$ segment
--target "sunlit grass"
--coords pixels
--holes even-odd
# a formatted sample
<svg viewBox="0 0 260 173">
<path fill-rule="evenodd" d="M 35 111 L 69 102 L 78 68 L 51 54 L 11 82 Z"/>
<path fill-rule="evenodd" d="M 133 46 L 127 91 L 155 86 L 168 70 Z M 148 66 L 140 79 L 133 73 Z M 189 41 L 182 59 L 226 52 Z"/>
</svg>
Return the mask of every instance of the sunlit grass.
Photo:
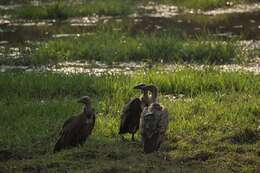
<svg viewBox="0 0 260 173">
<path fill-rule="evenodd" d="M 142 61 L 162 62 L 181 63 L 185 62 L 194 63 L 218 64 L 235 63 L 239 63 L 245 61 L 243 52 L 241 50 L 235 43 L 235 41 L 222 41 L 218 39 L 199 37 L 196 39 L 184 39 L 179 37 L 174 33 L 141 34 L 134 35 L 117 32 L 98 32 L 92 35 L 77 37 L 73 39 L 65 39 L 51 40 L 41 45 L 38 50 L 33 53 L 31 63 L 36 64 L 49 64 L 71 60 L 86 60 L 90 61 L 95 60 L 101 61 L 109 63 L 113 62 Z"/>
<path fill-rule="evenodd" d="M 220 7 L 224 7 L 231 3 L 233 4 L 250 3 L 254 2 L 258 2 L 258 0 L 149 0 L 158 3 L 166 3 L 175 4 L 182 7 L 192 8 L 201 9 L 212 9 Z M 1 4 L 6 5 L 15 3 L 18 4 L 30 4 L 34 1 L 32 0 L 18 0 L 14 1 L 6 0 L 2 0 L 0 3 Z M 58 0 L 49 1 L 51 0 L 39 0 L 39 2 L 44 3 L 48 3 L 52 2 L 58 3 L 62 2 L 67 3 L 71 3 L 71 1 L 67 0 L 60 1 Z M 103 1 L 97 0 L 90 0 L 92 1 L 84 0 L 80 0 L 75 2 L 85 3 L 89 3 L 91 2 L 99 4 Z M 116 1 L 112 0 L 112 1 L 105 0 L 102 2 L 108 6 L 116 5 L 113 3 Z M 132 5 L 140 3 L 146 3 L 150 1 L 148 0 L 142 0 L 140 1 L 133 1 Z"/>
<path fill-rule="evenodd" d="M 153 70 L 148 73 L 138 73 L 134 76 L 118 75 L 108 75 L 96 76 L 94 77 L 90 75 L 70 75 L 60 74 L 60 75 L 48 73 L 0 73 L 0 98 L 7 98 L 19 96 L 23 98 L 48 98 L 46 99 L 69 97 L 78 97 L 82 95 L 99 96 L 103 96 L 105 92 L 109 96 L 117 94 L 116 96 L 124 100 L 121 96 L 123 92 L 125 96 L 130 97 L 133 93 L 132 86 L 138 83 L 153 83 L 159 86 L 161 92 L 168 94 L 183 94 L 186 96 L 195 96 L 201 93 L 213 92 L 214 93 L 230 93 L 234 92 L 243 93 L 250 93 L 256 95 L 260 95 L 260 84 L 259 75 L 250 74 L 246 74 L 242 72 L 223 72 L 214 70 L 210 68 L 203 70 L 192 70 L 186 68 L 182 70 L 174 72 L 157 72 L 157 70 Z"/>
<path fill-rule="evenodd" d="M 37 6 L 29 5 L 30 4 L 20 6 L 20 7 L 15 8 L 15 10 L 8 12 L 11 14 L 15 17 L 17 18 L 34 19 L 66 19 L 70 17 L 84 16 L 93 15 L 101 15 L 116 16 L 120 15 L 124 16 L 132 13 L 135 8 L 136 8 L 134 3 L 130 1 L 114 0 L 107 1 L 99 0 L 93 0 L 79 4 L 73 3 L 58 2 L 58 1 L 52 4 L 45 4 Z"/>
<path fill-rule="evenodd" d="M 175 4 L 181 7 L 192 8 L 206 10 L 215 9 L 213 8 L 227 7 L 229 3 L 230 4 L 240 4 L 247 3 L 258 2 L 258 0 L 152 0 L 155 2 L 162 3 L 166 3 Z"/>
</svg>

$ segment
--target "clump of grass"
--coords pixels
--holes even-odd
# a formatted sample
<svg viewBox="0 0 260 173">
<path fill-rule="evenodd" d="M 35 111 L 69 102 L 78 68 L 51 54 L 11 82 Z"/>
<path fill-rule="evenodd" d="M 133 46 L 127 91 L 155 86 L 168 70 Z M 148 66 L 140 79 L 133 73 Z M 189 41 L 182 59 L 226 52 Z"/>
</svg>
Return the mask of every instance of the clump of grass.
<svg viewBox="0 0 260 173">
<path fill-rule="evenodd" d="M 110 63 L 116 61 L 122 62 L 123 61 L 140 61 L 149 60 L 153 62 L 161 62 L 161 61 L 174 63 L 178 62 L 179 63 L 185 62 L 194 63 L 219 64 L 232 63 L 238 63 L 243 61 L 243 55 L 240 49 L 236 46 L 234 41 L 228 41 L 224 42 L 219 40 L 212 39 L 210 40 L 202 38 L 202 37 L 194 40 L 186 39 L 186 40 L 178 37 L 172 33 L 142 34 L 133 35 L 115 32 L 99 32 L 95 34 L 72 39 L 65 39 L 53 40 L 41 45 L 37 51 L 32 55 L 32 64 L 46 64 L 79 59 L 91 61 L 92 60 L 96 60 Z"/>
<path fill-rule="evenodd" d="M 7 5 L 17 3 L 28 3 L 28 0 L 1 0 L 0 3 L 0 5 Z"/>
<path fill-rule="evenodd" d="M 192 1 L 188 0 L 183 0 L 185 1 L 176 0 L 178 1 L 174 1 L 179 5 L 180 5 L 184 6 L 188 8 L 207 9 L 211 9 L 223 6 L 225 6 L 227 1 L 225 0 L 190 0 Z M 170 2 L 171 2 L 171 0 L 167 1 Z"/>
<path fill-rule="evenodd" d="M 244 128 L 246 129 L 241 129 L 237 131 L 236 131 L 234 135 L 230 137 L 229 138 L 232 143 L 237 143 L 242 144 L 246 143 L 251 144 L 256 143 L 260 138 L 256 129 L 248 128 Z"/>
<path fill-rule="evenodd" d="M 10 13 L 14 15 L 14 16 L 18 18 L 33 19 L 66 19 L 69 17 L 82 16 L 93 15 L 97 14 L 98 15 L 107 15 L 111 16 L 124 15 L 122 16 L 127 15 L 132 13 L 135 6 L 131 1 L 113 0 L 109 1 L 95 0 L 96 1 L 92 0 L 81 4 L 73 4 L 67 3 L 57 2 L 53 4 L 48 4 L 39 6 L 27 5 L 22 6 L 15 9 L 16 10 Z"/>
<path fill-rule="evenodd" d="M 49 19 L 47 18 L 54 19 L 67 19 L 70 15 L 71 17 L 72 13 L 70 7 L 65 5 L 66 4 L 55 3 L 57 4 L 51 5 L 39 6 L 25 5 L 16 9 L 15 15 L 17 18 L 34 19 Z"/>
<path fill-rule="evenodd" d="M 227 3 L 237 4 L 246 3 L 259 2 L 256 0 L 152 0 L 155 2 L 163 3 L 176 4 L 176 5 L 188 8 L 192 8 L 199 9 L 208 10 L 216 8 L 224 7 L 227 6 Z"/>
</svg>

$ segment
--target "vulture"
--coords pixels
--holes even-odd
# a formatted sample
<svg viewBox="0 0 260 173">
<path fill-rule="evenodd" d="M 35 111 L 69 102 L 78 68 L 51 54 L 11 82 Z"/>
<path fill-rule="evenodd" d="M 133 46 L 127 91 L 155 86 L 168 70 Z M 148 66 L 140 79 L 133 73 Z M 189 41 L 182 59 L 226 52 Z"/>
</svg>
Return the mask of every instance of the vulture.
<svg viewBox="0 0 260 173">
<path fill-rule="evenodd" d="M 94 127 L 95 123 L 95 112 L 91 105 L 91 101 L 90 97 L 86 96 L 82 96 L 78 101 L 79 103 L 83 103 L 84 104 L 84 108 L 82 113 L 77 116 L 73 116 L 68 119 L 65 121 L 61 130 L 59 138 L 55 145 L 54 149 L 54 153 L 59 151 L 65 149 L 81 145 L 83 145 L 86 140 L 91 133 Z"/>
<path fill-rule="evenodd" d="M 149 101 L 148 92 L 147 90 L 144 90 L 145 84 L 140 84 L 136 86 L 135 85 L 134 89 L 138 89 L 142 91 L 143 94 L 144 95 L 139 98 L 135 98 L 131 100 L 124 106 L 121 116 L 120 127 L 119 132 L 119 136 L 120 134 L 123 140 L 124 140 L 123 134 L 129 133 L 132 134 L 132 141 L 136 140 L 134 138 L 134 136 L 135 134 L 139 128 L 140 121 L 140 117 L 144 107 L 149 105 Z"/>
<path fill-rule="evenodd" d="M 144 89 L 152 92 L 152 102 L 150 106 L 144 108 L 144 109 L 141 115 L 140 122 L 140 132 L 142 137 L 142 141 L 143 147 L 145 153 L 150 153 L 156 151 L 160 148 L 160 146 L 164 140 L 164 138 L 168 125 L 168 112 L 163 106 L 158 103 L 157 98 L 157 94 L 158 90 L 156 86 L 152 85 L 151 85 L 144 87 Z"/>
</svg>

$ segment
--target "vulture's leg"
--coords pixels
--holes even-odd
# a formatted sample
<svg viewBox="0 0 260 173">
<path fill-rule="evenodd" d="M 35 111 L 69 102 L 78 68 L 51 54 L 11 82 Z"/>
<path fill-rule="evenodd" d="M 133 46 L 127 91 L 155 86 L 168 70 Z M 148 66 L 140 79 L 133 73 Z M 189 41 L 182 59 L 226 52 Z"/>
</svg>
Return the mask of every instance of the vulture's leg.
<svg viewBox="0 0 260 173">
<path fill-rule="evenodd" d="M 125 142 L 126 140 L 123 135 L 120 135 L 121 141 Z"/>
<path fill-rule="evenodd" d="M 159 151 L 160 147 L 162 143 L 162 139 L 160 139 L 160 142 L 159 140 L 156 148 L 156 151 Z"/>
<path fill-rule="evenodd" d="M 144 145 L 144 138 L 145 137 L 141 136 L 141 145 Z"/>
<path fill-rule="evenodd" d="M 134 134 L 135 133 L 132 133 L 132 137 L 131 140 L 134 141 L 135 141 Z"/>
</svg>

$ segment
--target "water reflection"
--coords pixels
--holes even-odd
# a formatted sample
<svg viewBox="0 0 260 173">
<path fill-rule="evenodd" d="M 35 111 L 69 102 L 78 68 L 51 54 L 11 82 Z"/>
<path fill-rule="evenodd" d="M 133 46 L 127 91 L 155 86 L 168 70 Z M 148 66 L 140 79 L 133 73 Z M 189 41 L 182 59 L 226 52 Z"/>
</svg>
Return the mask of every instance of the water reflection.
<svg viewBox="0 0 260 173">
<path fill-rule="evenodd" d="M 10 66 L 4 65 L 0 66 L 0 70 L 1 72 L 14 71 L 23 71 L 27 72 L 31 71 L 40 72 L 52 72 L 56 73 L 73 74 L 82 74 L 80 73 L 94 75 L 98 76 L 104 74 L 111 74 L 109 75 L 116 74 L 131 74 L 145 67 L 145 65 L 141 63 L 139 64 L 133 62 L 131 63 L 122 63 L 110 65 L 108 65 L 98 62 L 91 63 L 75 61 L 76 62 L 67 62 L 56 64 L 58 65 L 50 66 L 33 67 L 27 66 Z"/>
<path fill-rule="evenodd" d="M 260 58 L 256 58 L 250 63 L 246 65 L 231 64 L 227 65 L 221 65 L 211 66 L 207 65 L 189 64 L 182 65 L 178 64 L 169 64 L 171 65 L 163 64 L 156 64 L 138 63 L 134 62 L 126 63 L 120 63 L 109 65 L 103 64 L 99 62 L 91 63 L 77 61 L 73 62 L 69 62 L 61 63 L 57 65 L 53 66 L 43 66 L 39 67 L 21 66 L 12 66 L 0 65 L 0 72 L 15 71 L 22 71 L 29 72 L 33 71 L 38 72 L 48 72 L 68 74 L 87 74 L 92 75 L 99 76 L 103 74 L 107 74 L 111 75 L 120 74 L 130 75 L 139 72 L 144 72 L 148 70 L 155 69 L 158 73 L 165 72 L 173 72 L 180 71 L 184 69 L 188 68 L 196 70 L 202 70 L 211 67 L 218 70 L 229 72 L 234 71 L 247 72 L 251 72 L 257 75 L 260 74 Z"/>
<path fill-rule="evenodd" d="M 253 3 L 255 4 L 251 3 L 253 4 L 239 4 L 234 6 L 232 5 L 228 8 L 221 8 L 213 10 L 202 12 L 201 13 L 205 15 L 212 15 L 229 14 L 242 13 L 246 13 L 259 12 L 260 8 L 260 4 L 258 3 Z"/>
<path fill-rule="evenodd" d="M 159 4 L 152 2 L 151 2 L 147 4 L 149 5 L 141 6 L 139 8 L 146 11 L 146 15 L 154 17 L 165 17 L 167 18 L 172 17 L 177 15 L 194 14 L 213 15 L 230 14 L 245 13 L 249 13 L 256 12 L 260 10 L 260 3 L 242 4 L 233 5 L 233 4 L 227 2 L 227 6 L 225 7 L 220 8 L 212 10 L 204 11 L 200 9 L 194 10 L 196 9 L 187 9 L 182 7 L 180 10 L 177 6 L 171 5 L 167 5 Z"/>
</svg>

